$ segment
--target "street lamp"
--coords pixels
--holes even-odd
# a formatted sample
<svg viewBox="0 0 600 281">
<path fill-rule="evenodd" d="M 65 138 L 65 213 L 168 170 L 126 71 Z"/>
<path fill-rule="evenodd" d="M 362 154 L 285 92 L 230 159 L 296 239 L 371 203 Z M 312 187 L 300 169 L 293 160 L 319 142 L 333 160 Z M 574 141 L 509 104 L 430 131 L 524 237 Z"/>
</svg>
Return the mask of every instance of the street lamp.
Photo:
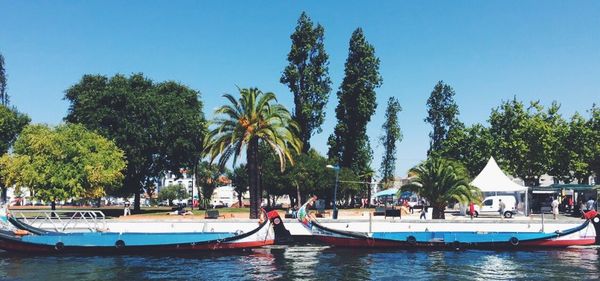
<svg viewBox="0 0 600 281">
<path fill-rule="evenodd" d="M 336 204 L 336 198 L 338 186 L 339 178 L 339 173 L 340 169 L 339 165 L 336 164 L 335 166 L 331 165 L 327 165 L 326 168 L 333 169 L 335 172 L 336 177 L 335 184 L 333 202 L 333 219 L 337 219 L 338 214 L 338 210 Z"/>
</svg>

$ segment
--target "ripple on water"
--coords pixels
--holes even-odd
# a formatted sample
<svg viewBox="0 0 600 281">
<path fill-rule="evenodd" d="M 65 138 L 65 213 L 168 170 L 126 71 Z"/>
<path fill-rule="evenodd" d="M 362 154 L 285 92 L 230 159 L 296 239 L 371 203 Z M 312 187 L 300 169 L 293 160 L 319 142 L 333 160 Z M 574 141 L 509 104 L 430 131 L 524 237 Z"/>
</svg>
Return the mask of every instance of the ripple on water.
<svg viewBox="0 0 600 281">
<path fill-rule="evenodd" d="M 7 280 L 116 280 L 213 280 L 217 279 L 232 280 L 394 280 L 400 279 L 423 280 L 528 280 L 532 279 L 595 280 L 600 279 L 599 248 L 590 248 L 544 251 L 484 251 L 480 250 L 448 251 L 371 250 L 357 249 L 337 249 L 321 246 L 299 246 L 287 247 L 275 246 L 256 250 L 221 253 L 199 253 L 192 255 L 165 256 L 161 255 L 149 256 L 25 256 L 0 252 L 0 280 Z"/>
</svg>

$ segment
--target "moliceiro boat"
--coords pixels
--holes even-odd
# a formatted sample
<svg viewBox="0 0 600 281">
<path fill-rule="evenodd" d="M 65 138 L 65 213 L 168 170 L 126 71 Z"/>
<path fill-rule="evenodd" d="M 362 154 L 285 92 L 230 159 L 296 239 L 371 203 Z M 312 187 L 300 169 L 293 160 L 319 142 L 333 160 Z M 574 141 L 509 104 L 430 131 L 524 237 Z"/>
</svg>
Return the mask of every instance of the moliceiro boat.
<svg viewBox="0 0 600 281">
<path fill-rule="evenodd" d="M 429 221 L 425 223 L 419 222 L 407 223 L 402 225 L 405 230 L 399 231 L 382 231 L 386 227 L 379 227 L 379 231 L 369 232 L 358 232 L 339 229 L 325 226 L 317 221 L 312 215 L 307 212 L 307 208 L 317 198 L 312 198 L 298 212 L 298 219 L 311 233 L 314 238 L 331 246 L 344 247 L 386 247 L 409 248 L 448 248 L 452 249 L 471 248 L 515 249 L 530 248 L 554 248 L 600 244 L 600 236 L 595 235 L 600 233 L 600 216 L 594 211 L 586 212 L 586 220 L 580 225 L 550 232 L 546 232 L 539 228 L 533 227 L 529 224 L 505 223 L 484 224 L 476 223 L 435 222 Z M 395 224 L 387 222 L 388 226 Z"/>
<path fill-rule="evenodd" d="M 141 233 L 131 232 L 97 232 L 69 233 L 48 231 L 30 226 L 14 218 L 4 210 L 5 214 L 0 214 L 0 249 L 13 252 L 32 253 L 48 253 L 113 254 L 148 253 L 155 253 L 170 254 L 200 251 L 217 251 L 221 250 L 253 248 L 274 244 L 275 240 L 274 225 L 278 224 L 281 220 L 276 212 L 267 213 L 263 210 L 260 219 L 256 228 L 246 233 L 242 231 L 230 232 L 189 232 L 157 233 L 145 232 Z"/>
</svg>

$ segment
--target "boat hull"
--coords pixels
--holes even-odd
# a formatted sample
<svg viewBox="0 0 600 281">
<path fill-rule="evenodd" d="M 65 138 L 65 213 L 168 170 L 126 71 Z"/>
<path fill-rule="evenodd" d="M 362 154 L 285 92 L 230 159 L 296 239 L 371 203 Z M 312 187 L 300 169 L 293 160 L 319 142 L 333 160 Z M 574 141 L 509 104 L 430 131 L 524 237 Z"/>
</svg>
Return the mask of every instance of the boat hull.
<svg viewBox="0 0 600 281">
<path fill-rule="evenodd" d="M 337 247 L 380 248 L 449 248 L 453 249 L 464 248 L 507 249 L 540 248 L 561 248 L 573 246 L 584 246 L 598 244 L 598 238 L 596 234 L 600 233 L 600 215 L 584 222 L 580 225 L 566 230 L 547 233 L 541 232 L 510 232 L 440 231 L 385 232 L 363 233 L 335 229 L 323 226 L 314 220 L 304 225 L 311 231 L 313 237 L 323 243 Z"/>
<path fill-rule="evenodd" d="M 8 220 L 18 229 L 14 230 L 0 230 L 0 249 L 12 252 L 47 254 L 61 254 L 65 253 L 86 254 L 129 254 L 133 253 L 156 254 L 172 254 L 202 251 L 218 251 L 255 248 L 274 244 L 276 239 L 273 227 L 274 221 L 281 222 L 279 216 L 275 214 L 260 222 L 255 229 L 246 233 L 240 231 L 236 233 L 222 232 L 161 233 L 126 233 L 104 232 L 73 233 L 51 232 L 31 227 L 11 218 Z"/>
</svg>

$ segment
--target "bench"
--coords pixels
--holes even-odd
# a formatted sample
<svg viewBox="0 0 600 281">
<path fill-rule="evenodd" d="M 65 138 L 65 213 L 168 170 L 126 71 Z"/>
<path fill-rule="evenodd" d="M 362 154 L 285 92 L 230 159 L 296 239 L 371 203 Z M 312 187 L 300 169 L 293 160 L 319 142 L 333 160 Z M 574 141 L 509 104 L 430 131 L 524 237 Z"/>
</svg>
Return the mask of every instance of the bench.
<svg viewBox="0 0 600 281">
<path fill-rule="evenodd" d="M 393 217 L 391 218 L 397 217 L 401 218 L 401 210 L 399 209 L 389 209 L 385 210 L 385 215 L 384 219 L 386 219 L 388 217 Z"/>
<path fill-rule="evenodd" d="M 219 215 L 219 211 L 217 210 L 206 210 L 205 215 L 205 219 L 218 219 Z"/>
</svg>

